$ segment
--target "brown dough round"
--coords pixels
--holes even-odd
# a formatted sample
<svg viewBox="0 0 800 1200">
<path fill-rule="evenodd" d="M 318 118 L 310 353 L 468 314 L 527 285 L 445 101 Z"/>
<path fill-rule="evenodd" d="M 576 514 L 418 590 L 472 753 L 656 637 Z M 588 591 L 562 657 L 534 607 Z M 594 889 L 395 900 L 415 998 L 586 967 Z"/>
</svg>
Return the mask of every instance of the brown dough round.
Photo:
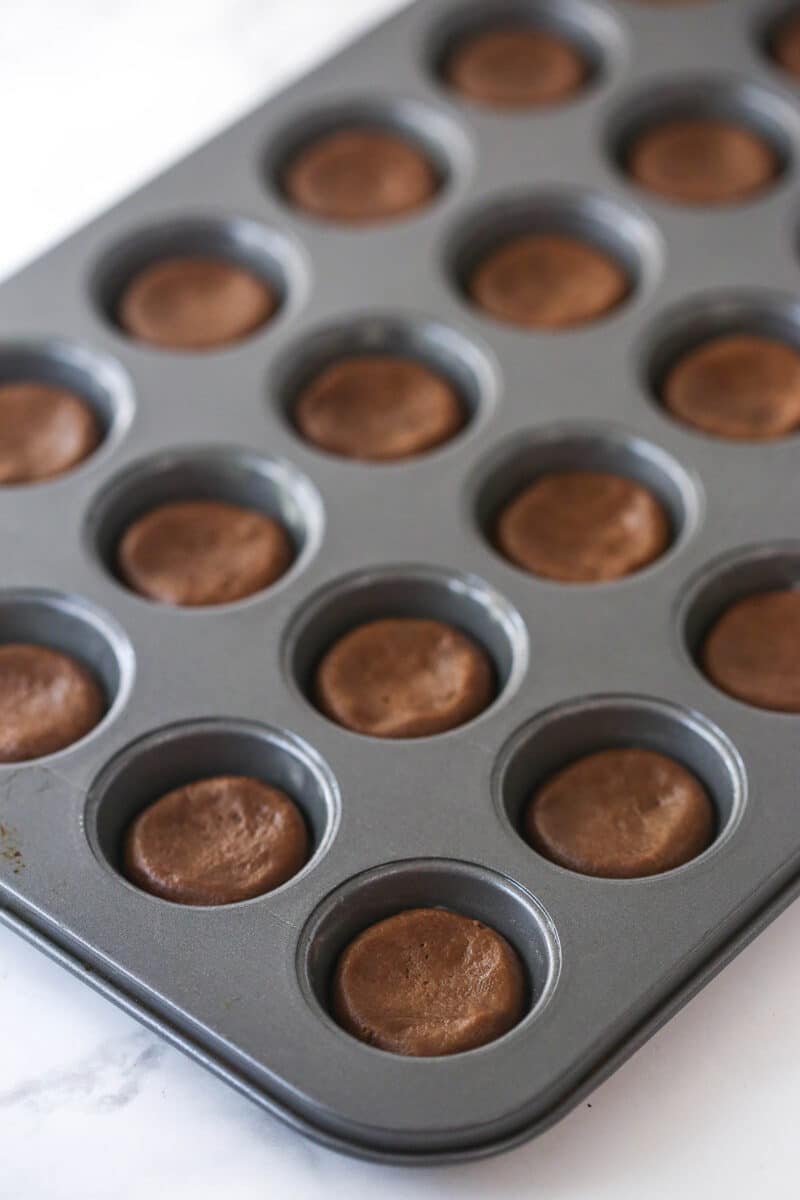
<svg viewBox="0 0 800 1200">
<path fill-rule="evenodd" d="M 101 431 L 96 417 L 90 406 L 76 394 L 60 386 L 32 380 L 21 380 L 0 384 L 0 485 L 31 483 L 55 477 L 75 467 L 96 449 L 101 439 Z"/>
<path fill-rule="evenodd" d="M 179 606 L 203 606 L 229 603 L 251 595 L 269 586 L 289 568 L 292 556 L 291 544 L 285 531 L 276 521 L 260 512 L 220 501 L 197 500 L 165 503 L 151 510 L 131 524 L 125 532 L 118 546 L 118 566 L 123 579 L 132 589 L 152 600 Z"/>
<path fill-rule="evenodd" d="M 800 712 L 800 591 L 782 590 L 753 595 L 734 603 L 715 623 L 706 637 L 701 652 L 701 667 L 713 683 L 731 696 L 760 708 L 793 713 Z"/>
<path fill-rule="evenodd" d="M 733 334 L 712 339 L 686 354 L 668 371 L 663 388 L 663 403 L 670 412 L 682 421 L 714 436 L 747 441 L 763 441 L 785 436 L 800 427 L 800 353 L 790 345 L 772 338 L 745 334 Z"/>
<path fill-rule="evenodd" d="M 39 644 L 7 643 L 0 646 L 0 762 L 9 763 L 25 761 L 51 754 L 78 741 L 101 721 L 106 708 L 103 691 L 91 673 L 71 656 Z"/>
<path fill-rule="evenodd" d="M 778 64 L 791 74 L 800 77 L 800 11 L 791 14 L 780 22 L 771 43 L 771 51 Z"/>
<path fill-rule="evenodd" d="M 709 846 L 715 833 L 715 810 L 704 787 L 685 767 L 669 757 L 644 749 L 611 749 L 585 756 L 552 776 L 535 793 L 524 813 L 524 836 L 537 851 L 555 863 L 582 874 L 610 878 L 638 878 L 664 872 L 692 860 Z"/>
<path fill-rule="evenodd" d="M 296 153 L 287 166 L 284 177 L 284 188 L 292 203 L 314 216 L 337 222 L 360 223 L 387 220 L 413 211 L 426 205 L 438 191 L 439 182 L 435 168 L 425 153 L 406 138 L 379 128 L 353 128 L 339 130 L 321 137 Z"/>
<path fill-rule="evenodd" d="M 385 738 L 407 738 L 433 735 L 461 725 L 489 706 L 494 696 L 494 669 L 485 651 L 463 634 L 441 621 L 422 619 L 400 618 L 376 620 L 360 625 L 336 641 L 322 659 L 316 671 L 315 692 L 318 705 L 332 720 L 358 733 Z"/>
<path fill-rule="evenodd" d="M 488 254 L 475 268 L 469 281 L 469 293 L 477 305 L 499 320 L 530 328 L 556 329 L 579 325 L 596 320 L 619 305 L 628 295 L 631 285 L 626 271 L 616 260 L 602 250 L 577 238 L 559 234 L 531 233 L 507 240 Z"/>
<path fill-rule="evenodd" d="M 670 542 L 670 523 L 664 508 L 649 490 L 632 480 L 604 472 L 572 471 L 547 473 L 517 495 L 500 513 L 496 525 L 496 542 L 501 553 L 517 565 L 534 574 L 563 582 L 590 583 L 618 579 L 646 566 L 665 552 Z"/>
<path fill-rule="evenodd" d="M 305 821 L 295 803 L 283 791 L 246 776 L 221 776 L 190 783 L 166 794 L 140 812 L 126 832 L 123 853 L 123 873 L 139 887 L 161 898 L 188 905 L 221 905 L 241 901 L 269 892 L 295 875 L 308 860 L 309 842 Z"/>
<path fill-rule="evenodd" d="M 197 256 L 175 257 L 159 260 L 136 273 L 124 289 L 118 304 L 117 315 L 121 327 L 133 337 L 162 348 L 181 350 L 206 350 L 238 342 L 266 323 L 277 309 L 277 297 L 271 285 L 253 272 L 233 262 Z"/>
<path fill-rule="evenodd" d="M 332 1011 L 338 1023 L 359 1040 L 392 1053 L 422 1057 L 460 1053 L 489 1043 L 510 1030 L 524 1015 L 526 992 L 524 971 L 517 953 L 500 934 L 480 922 L 443 909 L 423 908 L 408 910 L 370 926 L 349 944 L 338 960 L 332 990 Z"/>
<path fill-rule="evenodd" d="M 464 425 L 464 409 L 459 397 L 449 381 L 420 362 L 391 355 L 363 355 L 342 359 L 325 368 L 304 388 L 297 401 L 294 416 L 299 430 L 306 439 L 330 453 L 366 461 L 386 461 L 408 458 L 432 449 L 455 435 Z"/>
<path fill-rule="evenodd" d="M 580 90 L 588 74 L 587 64 L 581 54 L 568 40 L 546 30 L 522 25 L 481 31 L 461 39 L 448 57 L 445 67 L 445 77 L 452 87 L 471 99 L 490 106 L 505 108 L 527 108 L 552 104 L 565 100 Z"/>
<path fill-rule="evenodd" d="M 688 205 L 724 205 L 742 201 L 764 190 L 779 174 L 779 163 L 774 149 L 762 136 L 744 126 L 722 119 L 696 117 L 665 120 L 640 133 L 629 150 L 626 163 L 630 174 L 641 186 L 670 200 Z"/>
</svg>

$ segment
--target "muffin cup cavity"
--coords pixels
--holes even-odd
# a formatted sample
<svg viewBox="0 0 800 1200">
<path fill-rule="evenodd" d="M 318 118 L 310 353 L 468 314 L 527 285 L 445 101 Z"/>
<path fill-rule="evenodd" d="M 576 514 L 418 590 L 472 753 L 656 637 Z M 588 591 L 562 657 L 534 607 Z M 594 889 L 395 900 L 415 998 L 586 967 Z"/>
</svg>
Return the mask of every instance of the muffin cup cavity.
<svg viewBox="0 0 800 1200">
<path fill-rule="evenodd" d="M 455 119 L 434 106 L 412 98 L 375 96 L 354 98 L 317 107 L 298 117 L 271 138 L 263 160 L 263 169 L 266 183 L 293 212 L 307 219 L 328 223 L 329 218 L 318 216 L 295 206 L 287 193 L 285 182 L 286 171 L 297 155 L 311 148 L 318 140 L 338 132 L 349 130 L 383 132 L 397 136 L 425 155 L 434 173 L 436 190 L 425 204 L 387 220 L 412 219 L 428 211 L 457 180 L 467 178 L 472 170 L 473 152 L 469 137 Z M 365 227 L 359 222 L 352 225 L 339 225 L 357 232 Z M 385 219 L 377 228 L 384 228 Z"/>
<path fill-rule="evenodd" d="M 68 753 L 102 731 L 119 713 L 128 701 L 135 675 L 135 654 L 128 637 L 117 623 L 87 600 L 56 591 L 20 588 L 0 591 L 0 644 L 30 643 L 65 653 L 88 670 L 103 690 L 105 712 L 98 724 L 79 740 L 45 757 L 48 759 Z"/>
<path fill-rule="evenodd" d="M 285 668 L 289 678 L 308 701 L 314 705 L 314 676 L 320 660 L 339 638 L 364 623 L 384 618 L 426 618 L 445 622 L 467 636 L 486 652 L 494 668 L 496 689 L 494 700 L 472 720 L 480 720 L 515 691 L 527 669 L 528 643 L 526 627 L 518 613 L 499 593 L 477 577 L 444 572 L 430 567 L 385 568 L 354 573 L 321 591 L 300 613 L 290 627 L 284 645 Z"/>
<path fill-rule="evenodd" d="M 637 353 L 642 382 L 652 400 L 667 419 L 696 434 L 710 435 L 682 421 L 668 411 L 663 402 L 664 387 L 669 373 L 687 354 L 718 338 L 739 335 L 752 335 L 780 341 L 800 353 L 800 301 L 788 295 L 744 289 L 700 296 L 676 306 L 660 316 L 642 342 Z"/>
<path fill-rule="evenodd" d="M 561 38 L 579 54 L 585 68 L 585 77 L 579 88 L 565 99 L 567 103 L 578 101 L 613 74 L 625 57 L 625 37 L 620 25 L 609 13 L 583 0 L 501 0 L 488 8 L 484 3 L 466 3 L 437 24 L 429 39 L 428 60 L 431 73 L 452 97 L 466 101 L 446 78 L 449 58 L 465 38 L 497 29 L 516 27 L 538 29 Z M 505 116 L 520 113 L 527 117 L 533 112 L 551 113 L 553 105 L 548 104 L 540 107 L 530 106 L 490 110 Z"/>
<path fill-rule="evenodd" d="M 628 292 L 617 305 L 593 319 L 591 325 L 614 318 L 644 292 L 650 290 L 660 276 L 663 260 L 663 246 L 659 232 L 644 215 L 601 193 L 577 190 L 548 190 L 531 195 L 517 194 L 498 199 L 474 211 L 463 220 L 445 248 L 446 269 L 457 291 L 474 312 L 486 319 L 497 319 L 481 309 L 470 293 L 470 282 L 474 273 L 486 257 L 512 239 L 530 234 L 557 235 L 573 238 L 605 254 L 622 269 L 628 280 Z M 574 332 L 576 327 L 569 325 L 566 332 Z M 525 329 L 526 337 L 536 331 Z"/>
<path fill-rule="evenodd" d="M 271 587 L 280 587 L 305 567 L 321 544 L 324 522 L 322 501 L 311 482 L 288 462 L 263 458 L 247 449 L 216 447 L 168 450 L 132 465 L 110 482 L 90 504 L 84 533 L 91 551 L 107 571 L 121 583 L 117 562 L 117 547 L 126 529 L 139 517 L 160 505 L 175 501 L 206 500 L 221 501 L 258 511 L 274 519 L 286 530 L 293 545 L 294 558 L 287 571 Z M 248 603 L 265 594 L 263 590 L 234 603 Z"/>
<path fill-rule="evenodd" d="M 495 553 L 501 554 L 496 545 L 495 530 L 498 515 L 513 498 L 543 475 L 565 471 L 596 471 L 619 475 L 642 485 L 660 502 L 670 523 L 670 542 L 664 554 L 641 570 L 655 566 L 685 544 L 697 529 L 702 516 L 703 500 L 699 482 L 669 454 L 656 445 L 623 431 L 599 427 L 562 425 L 516 437 L 513 442 L 497 449 L 476 474 L 472 489 L 471 503 L 478 528 Z M 615 582 L 633 579 L 642 572 L 635 572 Z M 510 566 L 515 565 L 502 556 Z"/>
<path fill-rule="evenodd" d="M 484 867 L 452 860 L 423 858 L 382 865 L 348 880 L 322 901 L 302 931 L 296 957 L 300 986 L 309 1004 L 339 1037 L 350 1037 L 330 1017 L 330 986 L 338 958 L 349 943 L 366 928 L 386 918 L 412 908 L 445 908 L 482 922 L 502 935 L 519 955 L 527 978 L 527 1014 L 504 1038 L 522 1033 L 545 1007 L 556 988 L 561 966 L 561 953 L 555 926 L 537 900 L 515 882 Z M 493 1042 L 465 1053 L 491 1053 Z M 432 1058 L 410 1059 L 422 1070 Z M 370 1048 L 369 1053 L 385 1053 Z"/>
<path fill-rule="evenodd" d="M 339 823 L 340 795 L 334 775 L 313 749 L 290 733 L 249 722 L 218 717 L 172 725 L 147 734 L 118 753 L 98 774 L 88 792 L 85 823 L 87 837 L 98 860 L 130 887 L 134 886 L 121 876 L 121 859 L 124 837 L 131 823 L 140 811 L 167 793 L 190 782 L 223 775 L 248 775 L 285 792 L 301 811 L 309 831 L 311 851 L 307 864 L 280 888 L 290 887 L 315 866 L 331 845 Z M 240 903 L 254 903 L 275 894 L 276 890 Z"/>
<path fill-rule="evenodd" d="M 771 182 L 738 202 L 757 201 L 778 184 L 795 159 L 800 133 L 800 118 L 789 103 L 770 89 L 752 81 L 727 77 L 711 78 L 691 77 L 680 81 L 660 81 L 629 97 L 611 118 L 607 137 L 610 156 L 629 184 L 641 191 L 642 187 L 629 174 L 628 161 L 632 146 L 641 135 L 670 121 L 696 118 L 726 121 L 760 136 L 775 154 L 777 173 Z M 665 198 L 646 190 L 645 194 L 667 202 Z"/>
<path fill-rule="evenodd" d="M 766 592 L 800 589 L 800 541 L 785 541 L 763 546 L 746 547 L 728 554 L 705 566 L 690 583 L 679 605 L 677 622 L 680 640 L 687 655 L 709 684 L 714 687 L 700 664 L 700 656 L 705 638 L 725 611 L 742 599 Z M 768 713 L 773 717 L 785 715 L 778 711 Z"/>
<path fill-rule="evenodd" d="M 800 8 L 796 0 L 775 0 L 757 13 L 752 28 L 752 35 L 755 46 L 779 74 L 783 82 L 797 82 L 799 70 L 796 57 L 795 42 L 797 23 L 800 16 Z M 791 46 L 787 46 L 784 39 L 790 31 L 792 35 Z M 783 62 L 781 57 L 788 53 L 788 59 Z"/>
<path fill-rule="evenodd" d="M 68 390 L 88 405 L 96 420 L 100 436 L 99 445 L 84 459 L 62 475 L 53 478 L 66 478 L 92 460 L 99 453 L 115 447 L 123 437 L 132 422 L 135 409 L 133 385 L 127 374 L 115 360 L 84 345 L 54 339 L 41 342 L 22 340 L 0 342 L 0 386 L 24 382 L 41 383 Z M 47 483 L 51 480 L 41 480 L 36 484 Z M 28 482 L 21 486 L 34 486 Z"/>
<path fill-rule="evenodd" d="M 492 792 L 503 824 L 529 845 L 522 832 L 525 809 L 537 788 L 561 769 L 592 753 L 610 749 L 636 748 L 653 751 L 669 757 L 693 773 L 707 791 L 716 812 L 716 833 L 708 850 L 676 870 L 684 870 L 706 856 L 731 836 L 740 820 L 746 800 L 747 784 L 745 769 L 739 753 L 724 733 L 701 715 L 663 701 L 641 697 L 608 695 L 570 701 L 539 715 L 515 733 L 500 753 L 493 773 Z M 540 857 L 531 846 L 530 853 Z"/>
<path fill-rule="evenodd" d="M 125 288 L 143 270 L 167 259 L 196 257 L 222 261 L 245 268 L 267 284 L 275 296 L 275 312 L 246 337 L 255 337 L 271 327 L 282 314 L 299 303 L 307 283 L 305 265 L 299 252 L 284 234 L 242 217 L 214 217 L 174 218 L 141 229 L 133 233 L 108 250 L 93 274 L 91 288 L 95 302 L 104 318 L 119 330 L 121 337 L 131 337 L 120 325 L 118 307 Z M 186 353 L 183 349 L 167 348 L 134 339 L 142 349 L 164 353 Z M 235 348 L 241 341 L 209 347 L 202 352 L 218 352 Z"/>
<path fill-rule="evenodd" d="M 360 316 L 320 329 L 298 343 L 282 356 L 271 373 L 269 387 L 283 418 L 298 434 L 293 415 L 298 396 L 321 372 L 342 360 L 369 355 L 395 356 L 421 363 L 451 384 L 464 408 L 464 427 L 453 436 L 458 440 L 474 425 L 488 420 L 497 402 L 499 389 L 497 368 L 488 353 L 459 331 L 440 322 L 387 314 Z M 424 457 L 444 449 L 453 439 L 449 439 L 418 456 Z M 400 465 L 407 467 L 409 459 L 403 458 Z"/>
</svg>

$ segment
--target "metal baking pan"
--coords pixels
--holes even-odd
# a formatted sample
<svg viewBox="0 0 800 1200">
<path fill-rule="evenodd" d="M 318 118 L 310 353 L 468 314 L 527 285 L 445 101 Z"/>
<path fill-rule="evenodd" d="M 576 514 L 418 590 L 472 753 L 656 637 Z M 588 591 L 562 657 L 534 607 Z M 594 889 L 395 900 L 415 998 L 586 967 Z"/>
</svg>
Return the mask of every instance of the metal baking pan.
<svg viewBox="0 0 800 1200">
<path fill-rule="evenodd" d="M 530 116 L 488 112 L 447 91 L 437 73 L 443 47 L 479 10 L 461 0 L 410 7 L 0 286 L 0 378 L 29 371 L 74 385 L 95 405 L 106 433 L 102 448 L 75 471 L 49 483 L 0 491 L 0 640 L 45 640 L 84 659 L 103 680 L 111 702 L 106 719 L 77 745 L 28 765 L 0 767 L 0 900 L 5 920 L 276 1114 L 324 1143 L 377 1160 L 424 1162 L 483 1156 L 533 1134 L 573 1105 L 793 897 L 800 877 L 800 749 L 795 718 L 749 708 L 715 690 L 694 664 L 696 644 L 715 613 L 740 594 L 800 579 L 798 439 L 757 446 L 707 439 L 672 421 L 653 398 L 664 357 L 717 329 L 773 329 L 800 345 L 796 201 L 800 130 L 796 91 L 764 53 L 765 28 L 778 9 L 745 0 L 676 7 L 595 0 L 497 1 L 492 13 L 532 13 L 581 39 L 594 69 L 590 85 L 574 102 Z M 352 1039 L 326 1015 L 327 983 L 337 952 L 358 929 L 398 908 L 448 904 L 501 930 L 519 950 L 531 980 L 530 1014 L 505 1037 L 465 1055 L 425 1060 L 391 1056 Z M 705 781 L 718 809 L 717 839 L 699 859 L 661 876 L 623 882 L 579 876 L 540 858 L 517 833 L 520 806 L 538 781 L 567 760 L 608 744 L 641 744 L 673 754 Z M 296 797 L 313 831 L 315 854 L 301 874 L 266 896 L 218 909 L 174 906 L 136 889 L 118 873 L 119 836 L 137 808 L 180 782 L 224 770 L 260 774 Z M 492 654 L 500 686 L 496 702 L 474 722 L 439 736 L 398 743 L 359 737 L 331 723 L 308 701 L 309 672 L 328 642 L 361 619 L 387 614 L 440 616 L 471 633 Z M 617 584 L 570 588 L 527 576 L 499 557 L 485 535 L 492 512 L 522 480 L 548 466 L 611 466 L 647 483 L 671 514 L 673 546 L 655 565 Z M 111 571 L 112 546 L 124 523 L 159 499 L 200 494 L 239 500 L 280 515 L 296 541 L 295 566 L 270 590 L 237 604 L 198 612 L 158 607 L 125 590 Z M 344 349 L 410 349 L 455 379 L 470 410 L 466 429 L 443 448 L 402 465 L 365 465 L 325 456 L 298 438 L 288 412 L 299 379 Z M 626 262 L 635 285 L 627 303 L 606 319 L 567 334 L 531 333 L 493 323 L 465 300 L 462 274 L 481 242 L 516 226 L 556 222 L 605 242 Z M 127 339 L 108 317 L 123 273 L 161 253 L 190 249 L 229 253 L 270 276 L 282 299 L 279 315 L 253 338 L 218 353 L 164 353 Z M 404 129 L 428 146 L 443 180 L 436 202 L 411 218 L 364 229 L 330 227 L 289 207 L 275 179 L 288 149 L 313 132 L 354 117 Z M 751 203 L 719 210 L 685 210 L 639 192 L 618 167 L 622 144 L 637 120 L 687 104 L 744 116 L 772 139 L 783 167 L 775 188 Z"/>
</svg>

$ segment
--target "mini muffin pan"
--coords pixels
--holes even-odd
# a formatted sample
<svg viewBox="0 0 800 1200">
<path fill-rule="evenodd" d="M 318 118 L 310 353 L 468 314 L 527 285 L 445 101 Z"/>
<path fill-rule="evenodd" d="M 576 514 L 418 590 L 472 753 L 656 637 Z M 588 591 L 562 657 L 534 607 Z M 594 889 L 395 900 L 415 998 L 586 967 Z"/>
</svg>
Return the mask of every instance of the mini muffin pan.
<svg viewBox="0 0 800 1200">
<path fill-rule="evenodd" d="M 771 30 L 788 8 L 753 0 L 646 3 L 642 0 L 497 0 L 491 20 L 523 17 L 562 31 L 584 49 L 589 67 L 585 88 L 567 103 L 520 113 L 488 109 L 449 91 L 441 70 L 451 40 L 487 18 L 485 4 L 440 0 L 411 6 L 0 286 L 0 378 L 37 377 L 71 385 L 97 409 L 103 445 L 75 470 L 47 483 L 0 489 L 0 639 L 44 641 L 87 662 L 107 689 L 108 715 L 84 740 L 43 760 L 0 768 L 0 898 L 3 919 L 271 1111 L 323 1143 L 372 1158 L 412 1163 L 474 1157 L 512 1145 L 551 1123 L 621 1062 L 800 889 L 799 718 L 750 708 L 718 691 L 696 667 L 697 648 L 714 617 L 738 596 L 800 581 L 798 438 L 757 445 L 708 438 L 673 420 L 658 403 L 658 383 L 674 356 L 715 331 L 772 332 L 800 346 L 799 86 L 768 57 Z M 497 928 L 516 948 L 528 973 L 528 1015 L 500 1040 L 452 1058 L 407 1059 L 365 1046 L 338 1027 L 327 1012 L 330 975 L 341 948 L 366 925 L 407 907 L 445 905 Z M 542 859 L 519 835 L 522 809 L 537 783 L 580 755 L 620 744 L 650 748 L 678 758 L 704 782 L 717 808 L 716 839 L 698 859 L 663 875 L 624 881 L 579 876 Z M 286 790 L 304 810 L 314 849 L 303 871 L 272 893 L 227 907 L 183 907 L 139 891 L 119 873 L 121 836 L 148 801 L 191 779 L 219 773 L 252 774 Z M 498 696 L 476 720 L 441 735 L 397 743 L 359 736 L 330 722 L 311 703 L 313 667 L 336 636 L 373 616 L 439 617 L 472 635 L 494 660 Z M 616 470 L 648 485 L 670 514 L 672 545 L 659 561 L 617 583 L 566 587 L 520 572 L 494 550 L 489 533 L 499 504 L 550 467 Z M 272 588 L 235 604 L 193 611 L 159 606 L 129 592 L 114 573 L 114 547 L 123 527 L 156 502 L 201 496 L 248 504 L 281 519 L 294 540 L 294 564 Z M 308 376 L 344 352 L 413 353 L 456 382 L 469 419 L 451 442 L 408 462 L 369 465 L 327 455 L 301 440 L 291 420 L 293 398 Z M 627 267 L 632 287 L 624 304 L 597 322 L 556 333 L 518 329 L 486 317 L 468 300 L 464 282 L 477 254 L 506 233 L 539 229 L 576 232 L 605 246 Z M 127 338 L 113 320 L 119 292 L 136 267 L 176 252 L 222 254 L 268 278 L 279 300 L 276 316 L 247 340 L 194 355 L 157 349 Z M 341 227 L 292 209 L 279 182 L 287 157 L 310 137 L 355 121 L 398 130 L 427 148 L 440 189 L 422 210 L 383 224 Z M 643 192 L 624 174 L 625 146 L 646 121 L 697 110 L 747 122 L 772 141 L 781 170 L 770 188 L 742 204 L 710 209 L 682 207 Z"/>
</svg>

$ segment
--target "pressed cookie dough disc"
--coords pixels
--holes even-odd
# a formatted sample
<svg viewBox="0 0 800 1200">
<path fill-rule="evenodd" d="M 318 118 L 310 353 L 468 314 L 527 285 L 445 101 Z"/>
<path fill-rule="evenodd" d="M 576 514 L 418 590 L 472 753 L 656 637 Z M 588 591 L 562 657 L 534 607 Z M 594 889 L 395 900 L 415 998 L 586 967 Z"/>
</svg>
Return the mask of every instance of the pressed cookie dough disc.
<svg viewBox="0 0 800 1200">
<path fill-rule="evenodd" d="M 486 652 L 469 638 L 443 622 L 424 619 L 400 618 L 376 620 L 357 627 L 334 643 L 321 660 L 316 672 L 315 693 L 320 708 L 334 721 L 361 734 L 389 738 L 405 738 L 432 735 L 456 727 L 471 719 L 490 704 L 494 695 L 494 671 Z"/>
<path fill-rule="evenodd" d="M 343 952 L 336 967 L 332 992 L 333 1010 L 337 1021 L 357 1038 L 387 1051 L 412 1056 L 448 1055 L 471 1050 L 494 1040 L 516 1025 L 525 1013 L 525 976 L 517 953 L 500 934 L 480 922 L 443 909 L 410 909 L 366 928 Z"/>
<path fill-rule="evenodd" d="M 641 749 L 613 749 L 591 754 L 563 768 L 536 790 L 523 817 L 526 838 L 537 851 L 559 865 L 582 874 L 610 878 L 638 878 L 666 871 L 690 861 L 708 847 L 713 837 L 715 824 L 714 808 L 702 784 L 683 765 L 664 755 Z"/>
<path fill-rule="evenodd" d="M 219 501 L 178 501 L 158 506 L 137 519 L 124 533 L 116 553 L 122 578 L 137 592 L 155 601 L 181 606 L 202 606 L 235 602 L 264 589 L 280 577 L 291 563 L 292 549 L 287 533 L 276 521 L 260 512 Z"/>
<path fill-rule="evenodd" d="M 188 350 L 207 350 L 237 342 L 265 324 L 275 312 L 278 301 L 272 286 L 253 272 L 237 264 L 217 259 L 197 257 L 174 257 L 159 260 L 139 271 L 127 284 L 118 303 L 117 316 L 123 329 L 137 339 L 165 349 Z"/>
<path fill-rule="evenodd" d="M 86 668 L 69 655 L 38 644 L 8 643 L 0 646 L 0 762 L 21 762 L 56 752 L 79 740 L 100 722 L 107 706 L 99 683 Z"/>
<path fill-rule="evenodd" d="M 194 782 L 169 792 L 143 810 L 132 823 L 124 840 L 123 865 L 126 876 L 144 890 L 177 903 L 210 905 L 229 904 L 269 892 L 296 874 L 308 859 L 309 843 L 306 825 L 295 803 L 282 791 L 247 776 L 220 776 Z"/>
<path fill-rule="evenodd" d="M 296 403 L 294 415 L 298 429 L 307 440 L 330 453 L 366 461 L 392 461 L 424 453 L 454 436 L 463 426 L 465 417 L 462 403 L 449 381 L 420 362 L 391 355 L 361 355 L 337 361 L 326 368 L 306 385 Z"/>
</svg>

